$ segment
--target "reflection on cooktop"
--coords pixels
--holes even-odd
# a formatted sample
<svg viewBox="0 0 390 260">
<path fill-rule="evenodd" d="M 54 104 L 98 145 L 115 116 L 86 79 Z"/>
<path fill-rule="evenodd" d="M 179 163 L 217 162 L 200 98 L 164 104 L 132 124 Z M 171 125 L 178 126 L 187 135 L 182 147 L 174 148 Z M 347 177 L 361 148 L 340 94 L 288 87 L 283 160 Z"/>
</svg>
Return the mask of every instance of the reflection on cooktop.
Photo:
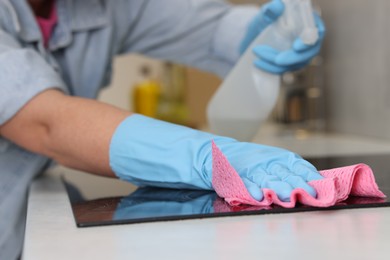
<svg viewBox="0 0 390 260">
<path fill-rule="evenodd" d="M 190 190 L 180 190 L 156 188 L 148 187 L 140 188 L 130 194 L 119 197 L 112 197 L 107 194 L 102 194 L 102 197 L 94 200 L 84 200 L 80 194 L 81 187 L 75 187 L 65 182 L 71 203 L 77 226 L 82 227 L 106 225 L 183 219 L 217 217 L 225 216 L 282 213 L 351 208 L 374 207 L 379 207 L 390 206 L 390 167 L 387 166 L 387 162 L 390 161 L 390 155 L 377 155 L 373 156 L 335 157 L 308 159 L 311 162 L 319 169 L 327 169 L 359 163 L 365 163 L 371 166 L 373 170 L 378 184 L 381 190 L 387 195 L 386 199 L 359 197 L 350 197 L 346 200 L 332 207 L 326 208 L 318 208 L 301 205 L 291 209 L 288 209 L 275 205 L 267 207 L 260 207 L 244 205 L 232 207 L 217 196 L 215 192 L 210 191 Z"/>
<path fill-rule="evenodd" d="M 213 204 L 217 197 L 215 193 L 210 191 L 184 190 L 165 189 L 145 187 L 146 188 L 139 188 L 128 196 L 96 199 L 97 200 L 81 201 L 72 203 L 73 210 L 76 218 L 80 223 L 91 222 L 112 221 L 119 222 L 123 221 L 138 222 L 141 220 L 153 220 L 177 215 L 180 216 L 185 216 L 197 214 L 206 214 L 213 213 Z"/>
</svg>

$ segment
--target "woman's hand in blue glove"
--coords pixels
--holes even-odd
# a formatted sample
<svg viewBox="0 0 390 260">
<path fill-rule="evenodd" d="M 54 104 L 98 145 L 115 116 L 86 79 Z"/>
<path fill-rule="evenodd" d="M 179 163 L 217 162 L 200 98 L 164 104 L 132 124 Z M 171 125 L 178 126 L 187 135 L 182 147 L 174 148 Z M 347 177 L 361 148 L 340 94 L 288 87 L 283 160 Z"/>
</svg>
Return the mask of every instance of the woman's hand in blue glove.
<svg viewBox="0 0 390 260">
<path fill-rule="evenodd" d="M 230 138 L 215 135 L 145 117 L 140 115 L 132 115 L 119 125 L 112 139 L 110 147 L 110 164 L 117 177 L 140 186 L 151 186 L 181 189 L 201 189 L 212 190 L 212 158 L 211 141 L 213 140 L 241 177 L 251 195 L 257 200 L 263 200 L 262 188 L 268 188 L 273 190 L 282 201 L 290 201 L 291 191 L 296 188 L 302 188 L 315 198 L 316 192 L 307 182 L 323 178 L 313 166 L 294 153 L 286 150 L 274 147 L 251 143 L 239 142 Z"/>
<path fill-rule="evenodd" d="M 266 188 L 273 190 L 281 201 L 290 201 L 291 192 L 296 188 L 301 188 L 308 192 L 311 196 L 315 197 L 317 192 L 307 183 L 313 180 L 318 180 L 323 178 L 316 169 L 315 167 L 295 153 L 280 148 L 251 143 L 235 142 L 228 142 L 226 143 L 217 141 L 217 145 L 228 159 L 230 163 L 240 176 L 252 197 L 259 201 L 263 200 L 263 194 L 261 189 Z"/>
<path fill-rule="evenodd" d="M 258 58 L 255 62 L 255 67 L 273 74 L 282 74 L 286 72 L 298 70 L 310 63 L 311 59 L 317 55 L 320 51 L 325 34 L 326 29 L 322 20 L 317 14 L 314 14 L 314 18 L 319 34 L 319 39 L 312 45 L 304 44 L 300 38 L 297 38 L 293 44 L 291 49 L 283 51 L 279 51 L 267 45 L 258 45 L 253 48 L 253 51 Z M 258 15 L 253 20 L 249 26 L 247 33 L 241 44 L 240 51 L 242 53 L 246 50 L 252 41 L 261 33 L 266 29 L 266 27 L 276 21 L 284 12 L 284 3 L 280 0 L 273 0 L 262 7 Z"/>
<path fill-rule="evenodd" d="M 283 51 L 279 51 L 267 45 L 259 45 L 254 47 L 253 50 L 258 59 L 255 62 L 255 66 L 258 68 L 273 74 L 281 74 L 289 71 L 293 71 L 301 69 L 310 63 L 313 57 L 315 57 L 320 51 L 325 33 L 325 27 L 320 17 L 316 14 L 314 14 L 316 24 L 318 29 L 319 37 L 316 43 L 312 45 L 308 45 L 302 42 L 302 41 L 299 37 L 295 40 L 291 49 Z"/>
</svg>

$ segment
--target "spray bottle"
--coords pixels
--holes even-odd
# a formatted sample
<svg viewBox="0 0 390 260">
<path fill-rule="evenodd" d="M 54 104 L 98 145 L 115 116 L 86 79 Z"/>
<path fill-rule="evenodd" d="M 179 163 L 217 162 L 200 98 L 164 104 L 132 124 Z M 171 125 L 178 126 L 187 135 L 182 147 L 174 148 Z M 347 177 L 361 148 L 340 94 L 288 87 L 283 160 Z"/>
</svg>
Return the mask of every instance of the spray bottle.
<svg viewBox="0 0 390 260">
<path fill-rule="evenodd" d="M 271 46 L 279 51 L 290 49 L 296 37 L 300 37 L 305 44 L 312 44 L 316 42 L 318 38 L 318 32 L 314 20 L 313 12 L 310 0 L 282 0 L 285 6 L 285 10 L 280 18 L 265 29 L 251 44 L 247 49 L 238 62 L 225 79 L 209 103 L 207 110 L 207 115 L 211 130 L 214 133 L 235 138 L 241 141 L 251 141 L 259 129 L 262 122 L 267 118 L 274 106 L 278 97 L 281 80 L 279 75 L 275 75 L 262 71 L 254 66 L 255 55 L 252 50 L 255 45 L 263 44 Z"/>
</svg>

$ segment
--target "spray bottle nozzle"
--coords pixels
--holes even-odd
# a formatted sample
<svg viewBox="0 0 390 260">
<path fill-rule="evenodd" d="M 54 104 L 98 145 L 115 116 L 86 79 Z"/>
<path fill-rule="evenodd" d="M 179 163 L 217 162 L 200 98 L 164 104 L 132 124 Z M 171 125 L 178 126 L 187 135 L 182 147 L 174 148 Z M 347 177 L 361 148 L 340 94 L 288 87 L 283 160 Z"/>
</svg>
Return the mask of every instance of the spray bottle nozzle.
<svg viewBox="0 0 390 260">
<path fill-rule="evenodd" d="M 318 31 L 315 22 L 311 4 L 311 0 L 282 0 L 285 6 L 285 13 L 282 17 L 282 23 L 284 27 L 288 30 L 293 31 L 299 28 L 299 31 L 295 31 L 295 33 L 298 33 L 300 38 L 302 39 L 303 43 L 310 45 L 314 44 L 319 38 Z"/>
</svg>

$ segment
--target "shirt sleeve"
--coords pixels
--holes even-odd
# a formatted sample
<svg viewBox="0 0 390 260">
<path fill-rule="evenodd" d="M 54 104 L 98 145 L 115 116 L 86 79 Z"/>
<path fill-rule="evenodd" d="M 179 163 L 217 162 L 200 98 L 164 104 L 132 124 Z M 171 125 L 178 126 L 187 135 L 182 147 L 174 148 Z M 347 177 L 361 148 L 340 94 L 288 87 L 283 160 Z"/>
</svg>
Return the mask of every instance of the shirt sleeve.
<svg viewBox="0 0 390 260">
<path fill-rule="evenodd" d="M 119 27 L 121 27 L 123 37 L 120 43 L 119 53 L 136 52 L 160 59 L 168 60 L 188 65 L 212 72 L 224 77 L 239 57 L 239 46 L 249 23 L 259 9 L 253 6 L 234 6 L 223 1 L 213 0 L 148 0 L 146 1 L 127 1 L 127 7 L 116 6 L 114 16 Z M 128 25 L 125 29 L 124 24 Z"/>
<path fill-rule="evenodd" d="M 35 50 L 22 47 L 19 42 L 15 40 L 13 36 L 0 29 L 0 126 L 11 118 L 31 99 L 42 91 L 52 88 L 57 88 L 62 90 L 63 92 L 67 92 L 65 85 L 60 77 L 57 73 Z"/>
</svg>

